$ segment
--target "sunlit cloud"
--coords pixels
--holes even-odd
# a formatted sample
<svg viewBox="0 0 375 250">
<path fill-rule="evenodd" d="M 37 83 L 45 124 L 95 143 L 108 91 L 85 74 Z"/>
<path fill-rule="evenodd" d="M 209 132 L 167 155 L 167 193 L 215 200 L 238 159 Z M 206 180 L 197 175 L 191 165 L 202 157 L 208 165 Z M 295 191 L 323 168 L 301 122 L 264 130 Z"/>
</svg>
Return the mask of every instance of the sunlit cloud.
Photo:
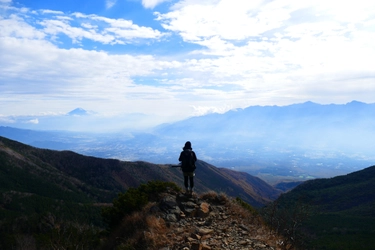
<svg viewBox="0 0 375 250">
<path fill-rule="evenodd" d="M 27 121 L 24 123 L 38 124 L 39 122 L 39 120 L 37 119 L 32 119 Z"/>
<path fill-rule="evenodd" d="M 156 7 L 158 5 L 164 2 L 169 1 L 167 0 L 142 0 L 142 5 L 146 8 L 152 9 Z"/>
<path fill-rule="evenodd" d="M 127 112 L 151 113 L 173 117 L 181 116 L 179 109 L 184 108 L 189 111 L 185 116 L 215 112 L 252 105 L 282 105 L 310 100 L 321 103 L 344 103 L 356 100 L 374 103 L 375 83 L 375 72 L 373 65 L 375 54 L 375 3 L 364 1 L 337 4 L 331 1 L 317 1 L 311 2 L 291 0 L 275 1 L 239 1 L 217 0 L 152 1 L 132 2 L 132 8 L 138 4 L 137 15 L 124 11 L 119 18 L 110 16 L 117 6 L 128 2 L 105 1 L 100 11 L 64 11 L 45 8 L 35 9 L 5 0 L 1 0 L 0 25 L 0 84 L 2 112 L 13 114 L 68 112 L 79 107 L 105 114 Z"/>
</svg>

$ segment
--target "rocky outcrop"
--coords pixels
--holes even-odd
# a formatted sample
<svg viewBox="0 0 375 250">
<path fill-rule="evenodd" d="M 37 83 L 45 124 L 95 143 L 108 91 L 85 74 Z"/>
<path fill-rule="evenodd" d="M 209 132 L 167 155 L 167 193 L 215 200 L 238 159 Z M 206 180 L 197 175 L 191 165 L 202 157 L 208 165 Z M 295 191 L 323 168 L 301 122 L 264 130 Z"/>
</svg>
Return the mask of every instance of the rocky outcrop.
<svg viewBox="0 0 375 250">
<path fill-rule="evenodd" d="M 160 250 L 199 250 L 222 249 L 286 249 L 287 247 L 283 245 L 283 239 L 277 236 L 264 226 L 261 219 L 257 215 L 242 207 L 235 201 L 224 195 L 219 195 L 213 192 L 201 196 L 193 195 L 188 195 L 181 193 L 166 193 L 160 202 L 151 207 L 150 212 L 157 217 L 165 221 L 166 229 L 166 239 L 165 246 L 156 248 Z"/>
</svg>

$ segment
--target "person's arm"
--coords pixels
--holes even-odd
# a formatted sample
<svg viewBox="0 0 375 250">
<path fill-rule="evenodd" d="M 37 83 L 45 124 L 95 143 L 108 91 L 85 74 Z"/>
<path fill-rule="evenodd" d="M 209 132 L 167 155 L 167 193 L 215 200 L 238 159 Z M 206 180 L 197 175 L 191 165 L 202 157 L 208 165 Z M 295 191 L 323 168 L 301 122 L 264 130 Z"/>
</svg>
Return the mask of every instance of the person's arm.
<svg viewBox="0 0 375 250">
<path fill-rule="evenodd" d="M 197 160 L 197 158 L 195 152 L 193 151 L 194 158 L 194 162 L 198 161 Z"/>
<path fill-rule="evenodd" d="M 182 161 L 182 152 L 181 152 L 178 160 L 181 161 Z"/>
</svg>

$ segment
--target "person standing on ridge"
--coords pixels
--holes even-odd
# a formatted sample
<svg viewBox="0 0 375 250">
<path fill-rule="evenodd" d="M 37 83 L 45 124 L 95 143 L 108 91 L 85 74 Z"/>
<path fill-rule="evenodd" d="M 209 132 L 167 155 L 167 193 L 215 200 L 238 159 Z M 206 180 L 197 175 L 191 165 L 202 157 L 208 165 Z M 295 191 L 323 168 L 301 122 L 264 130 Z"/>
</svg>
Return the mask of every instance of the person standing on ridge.
<svg viewBox="0 0 375 250">
<path fill-rule="evenodd" d="M 181 167 L 184 177 L 184 185 L 186 189 L 186 193 L 191 194 L 193 193 L 195 172 L 194 172 L 196 168 L 195 163 L 197 160 L 197 158 L 195 153 L 192 149 L 190 140 L 189 142 L 188 140 L 183 148 L 183 151 L 180 153 L 179 160 L 181 163 Z"/>
</svg>

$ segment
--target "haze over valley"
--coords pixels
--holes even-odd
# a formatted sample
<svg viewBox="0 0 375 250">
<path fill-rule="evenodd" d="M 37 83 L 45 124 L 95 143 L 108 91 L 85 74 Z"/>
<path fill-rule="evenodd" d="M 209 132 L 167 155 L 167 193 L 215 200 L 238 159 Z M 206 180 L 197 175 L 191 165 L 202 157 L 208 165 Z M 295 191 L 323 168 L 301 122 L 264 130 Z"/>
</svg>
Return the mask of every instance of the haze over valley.
<svg viewBox="0 0 375 250">
<path fill-rule="evenodd" d="M 375 138 L 375 105 L 353 101 L 343 105 L 334 104 L 325 105 L 309 102 L 284 106 L 251 106 L 244 109 L 231 110 L 223 114 L 212 114 L 191 118 L 168 124 L 162 124 L 151 129 L 134 131 L 127 130 L 114 133 L 96 133 L 48 130 L 27 130 L 4 126 L 0 127 L 0 135 L 12 139 L 37 147 L 61 150 L 71 150 L 86 155 L 132 161 L 144 161 L 161 164 L 177 164 L 178 155 L 185 141 L 190 140 L 197 154 L 198 158 L 218 167 L 223 167 L 246 172 L 263 179 L 271 184 L 275 184 L 281 181 L 302 181 L 315 178 L 331 177 L 348 173 L 370 166 L 375 162 L 375 146 L 373 142 Z M 69 119 L 91 120 L 90 115 L 84 109 L 76 109 L 74 115 L 61 116 L 60 122 L 69 124 Z"/>
</svg>

